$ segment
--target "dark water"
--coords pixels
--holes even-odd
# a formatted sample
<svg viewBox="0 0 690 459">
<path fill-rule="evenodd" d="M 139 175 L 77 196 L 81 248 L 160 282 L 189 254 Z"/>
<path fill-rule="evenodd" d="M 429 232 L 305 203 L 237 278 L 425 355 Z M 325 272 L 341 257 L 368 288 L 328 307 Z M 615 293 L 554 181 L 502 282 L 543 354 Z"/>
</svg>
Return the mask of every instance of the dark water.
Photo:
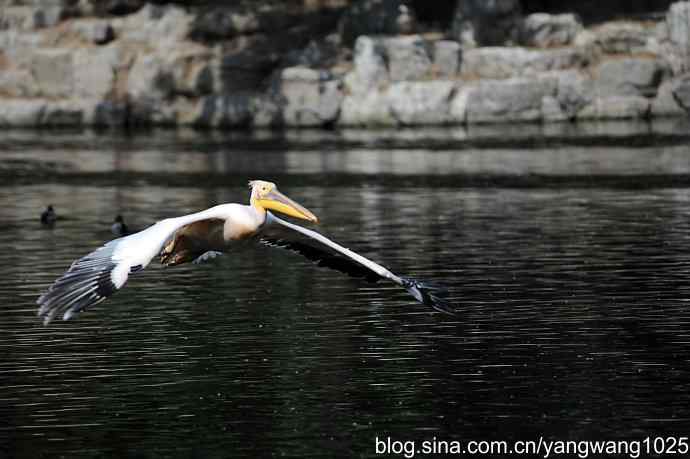
<svg viewBox="0 0 690 459">
<path fill-rule="evenodd" d="M 85 134 L 14 133 L 3 135 L 0 157 L 0 248 L 0 457 L 375 457 L 375 438 L 467 440 L 598 439 L 638 440 L 655 435 L 687 436 L 690 431 L 690 183 L 690 141 L 675 130 L 616 132 L 615 126 L 579 135 L 492 133 L 458 138 L 457 131 L 404 131 L 400 133 L 296 134 L 297 138 L 222 138 L 164 133 L 131 138 Z M 246 179 L 276 177 L 284 192 L 313 210 L 321 219 L 320 231 L 399 272 L 448 285 L 458 317 L 433 313 L 394 286 L 371 286 L 313 266 L 298 256 L 271 248 L 237 252 L 210 266 L 150 267 L 115 296 L 74 321 L 42 326 L 36 317 L 35 298 L 76 258 L 109 239 L 109 223 L 120 212 L 132 226 L 144 227 L 160 218 L 191 212 L 221 202 L 247 201 Z M 41 229 L 36 216 L 50 202 L 64 218 L 51 230 Z"/>
</svg>

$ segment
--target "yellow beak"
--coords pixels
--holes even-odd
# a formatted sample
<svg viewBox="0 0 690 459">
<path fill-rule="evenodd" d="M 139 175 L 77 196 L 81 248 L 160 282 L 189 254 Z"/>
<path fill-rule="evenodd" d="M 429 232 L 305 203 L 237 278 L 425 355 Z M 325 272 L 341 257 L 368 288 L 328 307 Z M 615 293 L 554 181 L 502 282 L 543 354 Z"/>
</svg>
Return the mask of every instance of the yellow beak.
<svg viewBox="0 0 690 459">
<path fill-rule="evenodd" d="M 257 200 L 257 204 L 266 209 L 274 210 L 283 214 L 297 218 L 307 220 L 314 223 L 318 222 L 318 218 L 310 211 L 281 193 L 276 188 L 270 192 L 262 199 Z"/>
</svg>

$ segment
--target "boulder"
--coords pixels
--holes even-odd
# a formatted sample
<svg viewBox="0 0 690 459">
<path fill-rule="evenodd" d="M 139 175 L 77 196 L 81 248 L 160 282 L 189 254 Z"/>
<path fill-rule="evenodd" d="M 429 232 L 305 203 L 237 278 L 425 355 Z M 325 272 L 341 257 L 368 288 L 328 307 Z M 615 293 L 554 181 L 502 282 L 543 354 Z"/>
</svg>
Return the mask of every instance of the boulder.
<svg viewBox="0 0 690 459">
<path fill-rule="evenodd" d="M 553 76 L 558 80 L 556 92 L 556 99 L 560 108 L 566 116 L 570 119 L 574 118 L 581 109 L 592 101 L 594 89 L 594 83 L 588 76 L 578 71 L 571 70 L 553 73 Z"/>
<path fill-rule="evenodd" d="M 386 89 L 382 91 L 373 90 L 366 94 L 346 94 L 341 105 L 340 112 L 337 123 L 346 126 L 393 126 L 397 125 L 397 121 L 392 115 Z"/>
<path fill-rule="evenodd" d="M 125 40 L 141 42 L 156 48 L 173 48 L 180 42 L 185 40 L 189 33 L 193 17 L 182 8 L 172 5 L 157 5 L 148 3 L 135 14 L 111 21 L 116 36 Z"/>
<path fill-rule="evenodd" d="M 544 97 L 555 95 L 557 87 L 557 80 L 553 78 L 538 79 L 534 78 L 511 78 L 513 79 L 490 81 L 482 81 L 468 94 L 467 107 L 467 123 L 507 122 L 518 121 L 539 121 L 542 116 L 542 102 Z"/>
<path fill-rule="evenodd" d="M 649 117 L 650 106 L 650 102 L 648 98 L 637 96 L 605 96 L 595 98 L 591 103 L 586 106 L 577 113 L 577 119 L 582 120 L 595 119 L 599 120 L 608 119 L 640 119 Z"/>
<path fill-rule="evenodd" d="M 14 65 L 30 68 L 33 60 L 33 54 L 45 45 L 45 35 L 39 31 L 28 32 L 13 30 L 0 30 L 0 50 L 4 61 L 9 61 Z"/>
<path fill-rule="evenodd" d="M 682 73 L 690 70 L 690 2 L 686 1 L 683 1 L 672 4 L 667 13 L 666 20 L 668 35 L 674 54 L 678 57 L 679 63 L 676 73 Z"/>
<path fill-rule="evenodd" d="M 33 50 L 30 56 L 30 70 L 35 80 L 40 95 L 48 97 L 70 97 L 73 92 L 74 77 L 73 52 L 70 48 L 41 48 Z"/>
<path fill-rule="evenodd" d="M 103 99 L 115 93 L 116 75 L 120 67 L 122 59 L 122 55 L 120 47 L 115 43 L 106 47 L 86 48 L 81 48 L 72 53 L 74 73 L 74 86 L 75 94 L 86 98 Z"/>
<path fill-rule="evenodd" d="M 666 80 L 659 86 L 656 97 L 651 104 L 651 115 L 654 117 L 663 117 L 682 116 L 686 114 L 684 108 L 679 103 L 674 96 L 674 91 L 682 80 Z"/>
<path fill-rule="evenodd" d="M 388 73 L 385 62 L 384 55 L 384 51 L 377 41 L 369 37 L 362 36 L 357 39 L 354 50 L 354 67 L 345 77 L 344 81 L 347 91 L 356 95 L 363 95 L 368 93 L 372 90 L 379 87 L 388 81 Z"/>
<path fill-rule="evenodd" d="M 24 97 L 35 97 L 40 95 L 35 82 L 33 76 L 29 70 L 20 68 L 10 68 L 0 71 L 0 97 L 15 97 L 19 98 Z"/>
<path fill-rule="evenodd" d="M 428 125 L 447 124 L 452 120 L 450 113 L 450 106 L 456 91 L 456 84 L 452 81 L 435 80 L 437 81 L 411 82 L 398 82 L 391 85 L 387 93 L 387 98 L 389 102 L 391 115 L 402 125 Z"/>
<path fill-rule="evenodd" d="M 43 112 L 42 112 L 38 122 L 41 127 L 69 127 L 82 126 L 84 122 L 85 103 L 81 100 L 73 99 L 62 99 L 64 100 L 52 101 L 47 103 Z"/>
<path fill-rule="evenodd" d="M 461 54 L 462 51 L 459 43 L 454 41 L 446 40 L 441 40 L 434 43 L 433 62 L 434 70 L 436 75 L 441 78 L 452 78 L 456 77 L 460 70 Z"/>
<path fill-rule="evenodd" d="M 321 39 L 311 40 L 304 48 L 297 50 L 289 51 L 285 57 L 288 66 L 303 66 L 322 69 L 332 67 L 338 64 L 342 51 L 340 46 L 339 37 L 335 34 L 331 34 Z"/>
<path fill-rule="evenodd" d="M 563 108 L 556 97 L 549 95 L 542 97 L 541 115 L 543 121 L 552 122 L 559 122 L 571 119 L 571 115 Z"/>
<path fill-rule="evenodd" d="M 483 46 L 496 46 L 516 44 L 519 40 L 522 23 L 522 12 L 519 0 L 496 0 L 492 1 L 478 0 L 465 0 L 457 2 L 451 28 L 450 37 L 454 40 L 460 42 L 464 47 Z"/>
<path fill-rule="evenodd" d="M 72 27 L 75 32 L 82 37 L 84 41 L 98 45 L 103 45 L 109 43 L 116 37 L 113 29 L 109 22 L 105 20 L 77 20 L 72 23 Z"/>
<path fill-rule="evenodd" d="M 579 18 L 574 14 L 562 14 L 554 15 L 543 13 L 534 13 L 525 18 L 522 29 L 522 43 L 527 46 L 543 48 L 558 46 L 563 46 L 572 44 L 576 36 L 583 28 Z"/>
<path fill-rule="evenodd" d="M 302 127 L 309 126 L 322 126 L 334 122 L 338 115 L 341 102 L 343 98 L 342 85 L 340 81 L 334 79 L 326 72 L 321 72 L 303 67 L 292 67 L 283 69 L 280 76 L 279 93 L 281 98 L 282 120 L 285 125 Z"/>
<path fill-rule="evenodd" d="M 195 120 L 191 123 L 198 126 L 219 127 L 245 127 L 251 125 L 251 99 L 252 95 L 248 93 L 237 93 L 232 95 L 228 94 L 210 95 L 202 98 L 200 110 Z"/>
<path fill-rule="evenodd" d="M 515 47 L 482 47 L 463 51 L 462 74 L 470 77 L 489 78 L 508 78 L 518 76 L 534 74 L 553 70 L 583 67 L 588 61 L 578 48 L 562 48 L 546 50 L 531 50 Z"/>
<path fill-rule="evenodd" d="M 676 101 L 686 112 L 690 113 L 690 76 L 685 76 L 677 81 L 674 85 L 672 90 L 673 96 Z"/>
<path fill-rule="evenodd" d="M 8 6 L 0 9 L 0 30 L 6 29 L 29 31 L 47 27 L 52 27 L 56 25 L 68 15 L 66 11 L 61 5 L 49 5 L 21 6 Z"/>
<path fill-rule="evenodd" d="M 187 124 L 202 127 L 265 127 L 276 126 L 280 124 L 280 108 L 275 102 L 265 95 L 249 92 L 240 92 L 242 93 L 211 95 L 201 98 L 196 107 L 192 108 L 186 113 L 182 109 L 179 116 L 181 124 Z"/>
<path fill-rule="evenodd" d="M 212 93 L 215 87 L 214 74 L 214 66 L 215 63 L 213 51 L 207 47 L 191 42 L 181 42 L 165 56 L 165 67 L 169 69 L 172 79 L 173 86 L 172 91 L 176 94 L 191 97 L 204 95 Z"/>
<path fill-rule="evenodd" d="M 665 69 L 659 60 L 646 58 L 624 58 L 607 60 L 600 64 L 597 70 L 597 90 L 600 95 L 642 96 L 647 97 L 654 97 L 665 73 Z"/>
<path fill-rule="evenodd" d="M 654 28 L 646 26 L 640 23 L 628 22 L 609 22 L 592 30 L 596 38 L 596 44 L 602 52 L 610 54 L 630 54 L 648 52 L 648 40 L 655 35 Z"/>
<path fill-rule="evenodd" d="M 0 126 L 7 127 L 35 127 L 40 125 L 40 121 L 47 105 L 47 101 L 43 99 L 2 99 L 0 102 Z"/>
<path fill-rule="evenodd" d="M 431 68 L 431 60 L 426 46 L 426 42 L 419 35 L 401 36 L 383 39 L 383 45 L 387 59 L 389 76 L 392 81 L 401 81 L 416 80 L 428 75 Z"/>
<path fill-rule="evenodd" d="M 338 29 L 344 44 L 352 44 L 362 35 L 395 35 L 413 33 L 416 26 L 416 19 L 413 11 L 407 6 L 406 0 L 355 0 L 343 14 L 338 25 Z"/>
<path fill-rule="evenodd" d="M 128 121 L 128 106 L 124 101 L 102 100 L 94 100 L 86 101 L 86 107 L 83 113 L 83 125 L 99 127 L 122 127 L 126 125 Z"/>
<path fill-rule="evenodd" d="M 450 103 L 449 112 L 449 116 L 453 123 L 458 124 L 466 124 L 467 120 L 468 101 L 472 92 L 476 90 L 476 83 L 462 84 L 457 83 L 455 93 Z"/>
<path fill-rule="evenodd" d="M 163 123 L 168 125 L 174 121 L 174 115 L 171 111 L 169 101 L 173 93 L 175 85 L 171 69 L 165 63 L 160 56 L 152 54 L 140 54 L 130 69 L 127 79 L 127 95 L 130 105 L 131 117 L 130 121 L 135 124 Z"/>
</svg>

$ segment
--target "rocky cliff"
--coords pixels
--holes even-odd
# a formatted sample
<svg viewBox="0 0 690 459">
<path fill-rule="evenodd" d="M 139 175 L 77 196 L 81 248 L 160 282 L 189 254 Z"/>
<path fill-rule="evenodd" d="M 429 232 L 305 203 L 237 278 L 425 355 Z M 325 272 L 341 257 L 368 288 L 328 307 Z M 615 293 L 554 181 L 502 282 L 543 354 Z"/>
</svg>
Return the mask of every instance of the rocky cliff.
<svg viewBox="0 0 690 459">
<path fill-rule="evenodd" d="M 427 2 L 396 0 L 319 0 L 210 2 L 146 2 L 142 0 L 0 0 L 0 126 L 45 126 L 94 125 L 98 126 L 187 125 L 203 127 L 368 126 L 485 123 L 524 121 L 540 122 L 685 116 L 690 107 L 690 1 L 673 2 L 665 11 L 631 11 L 628 18 L 612 17 L 603 22 L 587 11 L 566 12 L 562 2 L 503 0 L 464 0 L 433 7 Z M 534 11 L 541 4 L 548 13 Z"/>
</svg>

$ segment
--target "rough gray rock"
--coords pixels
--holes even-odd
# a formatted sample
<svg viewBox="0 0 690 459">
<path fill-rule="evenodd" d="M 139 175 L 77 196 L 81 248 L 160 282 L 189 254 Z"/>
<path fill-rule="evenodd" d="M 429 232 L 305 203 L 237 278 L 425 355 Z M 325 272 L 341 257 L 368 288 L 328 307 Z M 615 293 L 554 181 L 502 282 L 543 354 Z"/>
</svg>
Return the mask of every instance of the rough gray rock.
<svg viewBox="0 0 690 459">
<path fill-rule="evenodd" d="M 507 78 L 561 69 L 578 68 L 584 66 L 587 62 L 587 57 L 582 55 L 581 51 L 576 48 L 562 48 L 547 50 L 529 50 L 524 48 L 506 47 L 482 47 L 463 51 L 462 68 L 462 73 L 467 76 L 485 78 Z"/>
<path fill-rule="evenodd" d="M 593 81 L 587 76 L 577 71 L 572 70 L 560 72 L 554 74 L 558 81 L 556 93 L 556 99 L 563 113 L 570 119 L 574 118 L 579 111 L 585 106 L 589 104 L 593 99 L 594 85 Z"/>
<path fill-rule="evenodd" d="M 647 27 L 640 23 L 628 22 L 610 22 L 594 29 L 593 32 L 596 38 L 596 44 L 602 52 L 610 54 L 621 54 L 640 53 L 649 51 L 648 46 L 649 39 L 654 36 L 655 32 L 654 28 Z"/>
<path fill-rule="evenodd" d="M 44 5 L 42 6 L 9 6 L 4 8 L 0 8 L 0 30 L 7 29 L 30 31 L 42 28 L 55 26 L 66 16 L 66 12 L 63 7 L 56 5 Z"/>
<path fill-rule="evenodd" d="M 386 66 L 382 47 L 373 38 L 362 36 L 357 39 L 354 51 L 354 68 L 345 76 L 345 84 L 348 92 L 357 95 L 364 95 L 368 93 L 372 90 L 379 87 L 388 80 L 388 72 Z"/>
<path fill-rule="evenodd" d="M 201 104 L 201 110 L 196 120 L 192 123 L 199 126 L 218 127 L 245 127 L 250 126 L 252 121 L 251 102 L 254 95 L 249 93 L 236 93 L 238 94 L 212 95 L 203 98 Z"/>
<path fill-rule="evenodd" d="M 87 102 L 83 117 L 83 124 L 91 126 L 102 127 L 120 127 L 125 126 L 128 121 L 128 108 L 126 103 L 121 101 L 101 100 L 93 100 Z"/>
<path fill-rule="evenodd" d="M 78 21 L 74 21 L 72 25 L 73 30 L 81 36 L 87 42 L 99 45 L 103 45 L 109 43 L 116 37 L 113 29 L 109 22 L 105 20 L 80 20 Z"/>
<path fill-rule="evenodd" d="M 672 4 L 666 16 L 666 22 L 668 29 L 668 34 L 670 42 L 679 61 L 677 72 L 680 73 L 690 70 L 690 2 L 685 1 Z"/>
<path fill-rule="evenodd" d="M 536 121 L 541 119 L 543 98 L 555 95 L 558 81 L 554 78 L 537 79 L 533 78 L 512 78 L 512 79 L 492 81 L 481 81 L 469 94 L 467 104 L 467 123 L 507 122 L 516 121 Z"/>
<path fill-rule="evenodd" d="M 467 119 L 468 103 L 470 96 L 476 89 L 477 83 L 468 83 L 464 84 L 457 84 L 456 87 L 455 94 L 450 103 L 449 116 L 453 123 L 458 124 L 467 124 Z"/>
<path fill-rule="evenodd" d="M 106 47 L 84 48 L 78 50 L 72 54 L 74 74 L 74 89 L 76 95 L 87 98 L 104 99 L 115 92 L 116 75 L 121 64 L 122 54 L 120 47 L 115 43 Z"/>
<path fill-rule="evenodd" d="M 70 97 L 73 91 L 74 77 L 73 54 L 71 49 L 67 48 L 46 48 L 34 50 L 31 56 L 30 70 L 35 79 L 39 94 L 48 97 Z"/>
<path fill-rule="evenodd" d="M 359 37 L 365 35 L 392 35 L 413 33 L 416 26 L 416 19 L 413 11 L 406 5 L 406 0 L 355 0 L 343 14 L 338 27 L 343 43 L 351 44 Z"/>
<path fill-rule="evenodd" d="M 23 98 L 35 97 L 40 95 L 37 89 L 33 76 L 29 70 L 18 68 L 9 68 L 0 72 L 0 96 L 6 97 Z"/>
<path fill-rule="evenodd" d="M 165 56 L 165 67 L 169 69 L 173 84 L 173 92 L 178 95 L 183 95 L 188 97 L 192 97 L 210 94 L 214 91 L 215 86 L 214 69 L 214 54 L 209 48 L 192 42 L 181 42 Z"/>
<path fill-rule="evenodd" d="M 168 49 L 173 48 L 180 42 L 184 41 L 188 36 L 193 18 L 194 17 L 181 8 L 173 5 L 156 5 L 148 3 L 135 14 L 112 20 L 111 24 L 117 36 L 129 41 L 145 43 L 149 46 L 161 49 Z"/>
<path fill-rule="evenodd" d="M 651 115 L 654 117 L 664 117 L 681 116 L 685 114 L 684 109 L 679 104 L 674 95 L 674 91 L 678 85 L 683 80 L 666 80 L 659 86 L 656 98 L 651 102 Z"/>
<path fill-rule="evenodd" d="M 389 76 L 392 81 L 402 81 L 417 80 L 429 74 L 431 67 L 431 62 L 425 41 L 418 35 L 411 36 L 401 36 L 383 39 L 383 45 L 387 59 Z"/>
<path fill-rule="evenodd" d="M 690 114 L 690 76 L 685 76 L 677 81 L 672 91 L 673 96 L 676 101 L 684 110 Z"/>
<path fill-rule="evenodd" d="M 136 124 L 143 124 L 156 123 L 169 124 L 173 122 L 175 117 L 168 103 L 174 90 L 175 85 L 173 76 L 171 71 L 160 56 L 153 54 L 143 54 L 138 56 L 129 73 L 127 80 L 127 94 L 130 104 L 131 123 Z"/>
<path fill-rule="evenodd" d="M 543 13 L 535 13 L 526 17 L 523 24 L 522 33 L 522 43 L 527 46 L 531 46 L 544 48 L 548 47 L 570 45 L 583 27 L 578 17 L 574 14 L 564 14 L 554 15 Z"/>
<path fill-rule="evenodd" d="M 336 123 L 346 126 L 393 126 L 397 125 L 397 121 L 392 115 L 388 98 L 387 90 L 379 91 L 374 90 L 366 94 L 346 94 L 341 105 L 340 115 Z"/>
<path fill-rule="evenodd" d="M 429 125 L 446 124 L 452 121 L 450 113 L 450 106 L 456 92 L 456 84 L 452 81 L 436 80 L 438 81 L 412 82 L 398 82 L 391 85 L 387 93 L 387 98 L 389 102 L 391 115 L 402 125 Z"/>
<path fill-rule="evenodd" d="M 436 75 L 441 78 L 451 78 L 456 77 L 460 70 L 461 54 L 462 50 L 460 44 L 454 41 L 446 40 L 441 40 L 434 43 L 433 64 Z"/>
<path fill-rule="evenodd" d="M 654 97 L 665 73 L 664 68 L 659 60 L 644 58 L 624 58 L 604 61 L 598 68 L 597 88 L 600 95 L 610 96 L 614 95 Z"/>
<path fill-rule="evenodd" d="M 303 67 L 292 67 L 281 70 L 279 91 L 282 102 L 282 121 L 289 126 L 322 126 L 334 122 L 338 115 L 343 96 L 341 81 L 332 79 L 326 72 L 321 72 Z"/>
<path fill-rule="evenodd" d="M 3 99 L 0 103 L 0 126 L 9 127 L 32 127 L 39 126 L 41 118 L 46 106 L 47 101 L 43 99 Z"/>
<path fill-rule="evenodd" d="M 471 47 L 476 46 L 497 46 L 515 44 L 519 41 L 520 32 L 522 24 L 522 12 L 519 0 L 496 0 L 492 1 L 480 0 L 465 0 L 457 2 L 450 34 L 451 38 L 465 46 Z"/>
<path fill-rule="evenodd" d="M 57 101 L 51 101 L 47 103 L 43 112 L 42 112 L 38 122 L 41 127 L 61 127 L 80 126 L 84 124 L 84 117 L 85 105 L 83 101 L 74 99 L 64 99 Z"/>
<path fill-rule="evenodd" d="M 228 127 L 232 128 L 263 127 L 275 127 L 281 125 L 281 110 L 278 104 L 266 95 L 253 92 L 241 92 L 232 94 L 216 94 L 203 97 L 196 103 L 183 104 L 177 103 L 178 121 L 180 125 L 190 125 L 200 127 Z"/>
<path fill-rule="evenodd" d="M 566 121 L 571 118 L 570 114 L 566 112 L 559 102 L 557 98 L 549 95 L 550 96 L 544 96 L 542 99 L 541 113 L 543 121 L 554 122 Z"/>
<path fill-rule="evenodd" d="M 650 103 L 649 99 L 638 96 L 607 96 L 596 98 L 589 104 L 579 111 L 577 115 L 578 120 L 596 119 L 600 120 L 609 119 L 640 119 L 649 117 L 650 107 Z"/>
</svg>

